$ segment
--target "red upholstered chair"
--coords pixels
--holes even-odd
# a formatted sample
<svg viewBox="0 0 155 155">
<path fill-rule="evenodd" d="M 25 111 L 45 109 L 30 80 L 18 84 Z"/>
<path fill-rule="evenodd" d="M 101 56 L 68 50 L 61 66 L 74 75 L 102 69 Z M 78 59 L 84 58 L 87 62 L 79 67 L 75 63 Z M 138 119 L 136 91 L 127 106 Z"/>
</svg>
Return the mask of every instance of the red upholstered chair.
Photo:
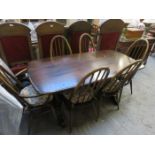
<svg viewBox="0 0 155 155">
<path fill-rule="evenodd" d="M 87 33 L 90 34 L 91 32 L 91 24 L 87 23 L 89 22 L 83 21 L 78 21 L 76 22 L 71 25 L 70 26 L 68 29 L 68 39 L 72 49 L 73 53 L 79 53 L 79 41 L 80 37 L 83 33 Z"/>
<path fill-rule="evenodd" d="M 5 24 L 0 24 L 0 50 L 1 56 L 11 68 L 14 73 L 16 73 L 23 69 L 27 67 L 27 62 L 31 60 L 32 58 L 32 52 L 30 34 L 30 29 L 26 26 L 22 24 L 18 23 L 3 23 Z"/>
<path fill-rule="evenodd" d="M 53 37 L 57 35 L 64 35 L 65 31 L 65 29 L 63 25 L 59 23 L 55 22 L 51 22 L 51 21 L 49 22 L 45 22 L 39 25 L 36 29 L 37 34 L 38 38 L 39 46 L 39 50 L 40 56 L 41 58 L 50 57 L 50 42 Z"/>
<path fill-rule="evenodd" d="M 98 50 L 115 50 L 117 46 L 117 41 L 118 43 L 121 34 L 124 27 L 124 22 L 122 20 L 118 19 L 111 19 L 109 20 L 108 20 L 102 24 L 101 23 L 100 29 L 100 33 L 98 43 Z"/>
</svg>

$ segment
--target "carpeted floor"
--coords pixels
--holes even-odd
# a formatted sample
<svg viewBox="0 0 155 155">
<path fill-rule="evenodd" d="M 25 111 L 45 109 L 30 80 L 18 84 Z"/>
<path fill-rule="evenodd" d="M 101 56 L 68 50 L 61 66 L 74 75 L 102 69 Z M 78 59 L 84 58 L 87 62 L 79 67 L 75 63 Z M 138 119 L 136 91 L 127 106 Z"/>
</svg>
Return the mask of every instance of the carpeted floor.
<svg viewBox="0 0 155 155">
<path fill-rule="evenodd" d="M 113 135 L 120 134 L 118 135 L 131 134 L 137 135 L 142 134 L 155 134 L 155 56 L 151 56 L 148 60 L 147 66 L 143 69 L 138 71 L 137 75 L 133 78 L 133 95 L 130 94 L 129 85 L 124 88 L 120 105 L 120 110 L 118 111 L 116 106 L 113 103 L 111 99 L 103 99 L 101 102 L 101 111 L 100 116 L 97 122 L 94 119 L 94 114 L 90 108 L 86 111 L 76 111 L 75 116 L 75 124 L 72 134 L 89 135 Z M 68 129 L 59 127 L 55 121 L 50 117 L 46 116 L 38 120 L 33 124 L 33 134 L 48 134 L 57 135 L 68 134 Z"/>
</svg>

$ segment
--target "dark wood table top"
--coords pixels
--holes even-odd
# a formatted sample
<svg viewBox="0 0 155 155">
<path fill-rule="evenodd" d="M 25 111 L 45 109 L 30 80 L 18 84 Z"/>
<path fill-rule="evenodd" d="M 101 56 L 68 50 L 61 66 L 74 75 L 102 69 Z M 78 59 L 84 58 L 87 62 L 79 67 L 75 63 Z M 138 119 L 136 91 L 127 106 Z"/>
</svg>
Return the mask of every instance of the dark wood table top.
<svg viewBox="0 0 155 155">
<path fill-rule="evenodd" d="M 53 93 L 65 90 L 72 88 L 74 88 L 82 77 L 83 77 L 89 72 L 100 67 L 109 67 L 110 69 L 110 73 L 109 77 L 113 76 L 122 69 L 128 65 L 136 61 L 123 54 L 115 51 L 105 50 L 107 51 L 100 51 L 92 53 L 74 54 L 74 55 L 59 57 L 44 59 L 39 60 L 31 61 L 28 66 L 28 71 L 29 77 L 32 83 L 37 91 L 42 94 Z"/>
</svg>

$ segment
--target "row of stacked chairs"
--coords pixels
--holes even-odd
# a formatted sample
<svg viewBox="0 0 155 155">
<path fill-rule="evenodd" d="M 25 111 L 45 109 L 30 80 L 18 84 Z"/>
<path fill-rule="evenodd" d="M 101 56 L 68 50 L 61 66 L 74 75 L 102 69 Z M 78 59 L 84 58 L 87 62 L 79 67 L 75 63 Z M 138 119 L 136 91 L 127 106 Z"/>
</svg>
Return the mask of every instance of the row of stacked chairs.
<svg viewBox="0 0 155 155">
<path fill-rule="evenodd" d="M 31 30 L 26 25 L 19 23 L 2 23 L 4 24 L 0 24 L 0 55 L 5 62 L 9 65 L 14 73 L 15 73 L 21 70 L 26 67 L 27 67 L 27 62 L 28 62 L 33 59 L 35 59 L 32 51 Z M 45 22 L 40 24 L 36 29 L 37 36 L 38 40 L 39 54 L 39 58 L 45 58 L 50 57 L 50 45 L 52 38 L 56 36 L 56 35 L 60 35 L 66 37 L 68 42 L 71 47 L 72 53 L 78 53 L 80 52 L 80 48 L 79 44 L 80 36 L 85 33 L 88 38 L 91 33 L 92 27 L 88 22 L 84 21 L 79 21 L 74 23 L 67 28 L 65 28 L 62 24 L 55 22 Z M 110 19 L 112 20 L 108 20 L 101 25 L 99 29 L 97 45 L 97 49 L 99 50 L 110 49 L 115 49 L 117 42 L 119 39 L 121 33 L 124 26 L 124 22 L 122 20 L 118 19 Z M 87 42 L 87 47 L 89 43 Z"/>
</svg>

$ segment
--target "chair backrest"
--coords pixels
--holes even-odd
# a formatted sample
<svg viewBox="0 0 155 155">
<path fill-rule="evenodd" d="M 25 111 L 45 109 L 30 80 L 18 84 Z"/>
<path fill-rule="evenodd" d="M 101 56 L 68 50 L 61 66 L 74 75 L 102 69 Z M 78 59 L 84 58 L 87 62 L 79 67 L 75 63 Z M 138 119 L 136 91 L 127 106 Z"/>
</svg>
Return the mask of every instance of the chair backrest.
<svg viewBox="0 0 155 155">
<path fill-rule="evenodd" d="M 101 68 L 97 69 L 89 73 L 81 79 L 70 96 L 70 100 L 71 100 L 73 104 L 77 104 L 79 103 L 81 104 L 91 100 L 101 88 L 103 88 L 105 84 L 108 77 L 110 71 L 109 68 Z"/>
<path fill-rule="evenodd" d="M 18 64 L 21 63 L 30 61 L 32 58 L 32 49 L 31 44 L 30 29 L 26 26 L 24 24 L 16 23 L 2 23 L 4 24 L 0 24 L 0 50 L 2 58 L 10 65 Z"/>
<path fill-rule="evenodd" d="M 118 92 L 122 87 L 123 89 L 123 87 L 126 82 L 131 80 L 132 78 L 136 73 L 142 63 L 142 60 L 137 60 L 137 61 L 129 65 L 116 74 L 115 76 L 111 78 L 107 84 L 103 89 L 105 92 L 111 93 L 115 93 Z"/>
<path fill-rule="evenodd" d="M 83 33 L 80 37 L 79 41 L 80 39 L 79 44 L 79 51 L 80 53 L 92 51 L 96 51 L 95 48 L 95 46 L 92 38 L 91 35 L 90 35 L 87 33 Z"/>
<path fill-rule="evenodd" d="M 40 58 L 50 57 L 50 42 L 53 37 L 57 35 L 64 35 L 65 31 L 65 29 L 63 25 L 59 23 L 50 21 L 46 21 L 48 22 L 41 23 L 36 29 L 38 39 L 39 47 Z"/>
<path fill-rule="evenodd" d="M 78 21 L 74 23 L 69 26 L 68 31 L 68 36 L 67 34 L 69 41 L 69 42 L 71 46 L 73 53 L 79 53 L 79 41 L 81 34 L 86 33 L 90 34 L 91 32 L 91 24 L 85 21 Z"/>
<path fill-rule="evenodd" d="M 70 46 L 66 38 L 67 37 L 65 37 L 61 35 L 57 35 L 53 37 L 50 44 L 50 57 L 60 56 L 72 54 L 72 51 Z"/>
<path fill-rule="evenodd" d="M 147 39 L 139 39 L 137 40 L 129 46 L 128 50 L 127 50 L 126 54 L 136 60 L 140 59 L 144 60 L 146 58 L 149 47 L 149 43 Z"/>
<path fill-rule="evenodd" d="M 118 19 L 112 19 L 105 21 L 102 25 L 101 23 L 100 29 L 100 33 L 98 43 L 98 49 L 101 50 L 115 50 L 121 34 L 124 27 L 124 22 L 122 20 Z"/>
</svg>

